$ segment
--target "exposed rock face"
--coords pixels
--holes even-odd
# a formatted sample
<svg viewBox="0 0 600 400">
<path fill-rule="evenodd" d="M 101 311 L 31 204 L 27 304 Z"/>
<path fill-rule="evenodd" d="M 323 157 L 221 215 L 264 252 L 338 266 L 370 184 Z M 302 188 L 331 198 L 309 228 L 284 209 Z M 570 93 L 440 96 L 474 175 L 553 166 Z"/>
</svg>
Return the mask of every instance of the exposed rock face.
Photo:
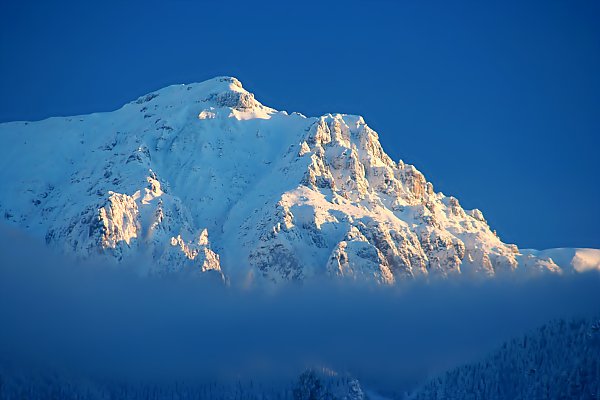
<svg viewBox="0 0 600 400">
<path fill-rule="evenodd" d="M 285 219 L 275 222 L 276 229 L 263 237 L 260 250 L 252 253 L 252 260 L 267 277 L 280 275 L 297 280 L 312 272 L 309 265 L 299 256 L 306 248 L 313 249 L 317 265 L 325 261 L 327 274 L 373 280 L 382 283 L 392 283 L 398 279 L 434 274 L 444 276 L 466 272 L 491 276 L 499 272 L 516 269 L 518 253 L 513 246 L 502 243 L 490 230 L 480 210 L 465 212 L 456 198 L 433 192 L 433 187 L 414 166 L 392 161 L 381 148 L 377 134 L 367 126 L 361 117 L 342 115 L 328 115 L 315 120 L 301 143 L 298 158 L 305 159 L 308 166 L 298 187 L 283 194 L 280 204 L 286 210 Z M 264 249 L 278 256 L 265 262 Z M 550 262 L 541 269 L 558 270 Z M 296 213 L 302 220 L 294 223 Z"/>
<path fill-rule="evenodd" d="M 395 280 L 387 260 L 376 246 L 370 243 L 364 235 L 353 226 L 350 231 L 342 241 L 337 244 L 332 253 L 327 264 L 327 272 L 331 275 L 342 277 L 359 278 L 361 279 L 372 280 L 378 283 L 392 284 Z"/>
<path fill-rule="evenodd" d="M 249 271 L 270 281 L 301 280 L 315 276 L 331 276 L 390 284 L 406 278 L 466 274 L 486 277 L 518 269 L 529 271 L 560 270 L 550 259 L 521 255 L 515 245 L 504 244 L 490 229 L 480 210 L 465 211 L 457 199 L 435 192 L 431 183 L 412 165 L 394 161 L 384 153 L 376 134 L 360 116 L 335 114 L 314 118 L 277 111 L 260 104 L 235 78 L 223 77 L 197 84 L 174 86 L 146 95 L 114 112 L 67 118 L 55 118 L 33 123 L 14 122 L 0 125 L 0 135 L 15 146 L 0 149 L 0 216 L 45 238 L 48 244 L 85 258 L 100 255 L 119 262 L 141 254 L 152 258 L 151 272 L 161 274 L 179 271 L 215 272 L 244 277 Z"/>
<path fill-rule="evenodd" d="M 216 82 L 230 84 L 229 90 L 212 92 L 204 101 L 207 102 L 215 103 L 217 107 L 227 107 L 239 110 L 246 110 L 251 109 L 260 105 L 254 98 L 254 95 L 244 90 L 240 81 L 235 78 L 229 77 L 216 78 Z"/>
</svg>

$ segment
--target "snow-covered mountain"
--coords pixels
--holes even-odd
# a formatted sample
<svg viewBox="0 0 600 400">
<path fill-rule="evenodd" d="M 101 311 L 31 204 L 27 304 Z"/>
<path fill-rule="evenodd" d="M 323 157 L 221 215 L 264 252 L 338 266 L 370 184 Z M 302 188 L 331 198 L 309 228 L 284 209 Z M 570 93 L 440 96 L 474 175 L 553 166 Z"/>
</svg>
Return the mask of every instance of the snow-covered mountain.
<svg viewBox="0 0 600 400">
<path fill-rule="evenodd" d="M 387 284 L 410 277 L 459 275 L 492 276 L 510 271 L 561 271 L 551 257 L 533 252 L 521 253 L 516 245 L 503 243 L 491 230 L 480 210 L 464 210 L 456 198 L 435 192 L 432 184 L 412 165 L 393 161 L 383 150 L 376 134 L 359 115 L 329 114 L 314 119 L 264 106 L 233 77 L 221 77 L 200 83 L 171 86 L 141 97 L 113 112 L 29 122 L 0 123 L 0 136 L 5 144 L 0 150 L 0 217 L 46 240 L 48 245 L 82 258 L 99 257 L 119 262 L 137 257 L 152 259 L 150 272 L 161 274 L 173 271 L 209 272 L 239 280 L 260 276 L 272 281 L 298 280 L 321 275 L 362 279 Z"/>
<path fill-rule="evenodd" d="M 532 255 L 539 258 L 550 258 L 562 268 L 567 271 L 584 272 L 592 270 L 596 270 L 600 271 L 600 249 L 580 248 L 557 248 L 555 249 L 540 250 L 526 249 L 521 250 L 521 253 L 525 255 Z"/>
</svg>

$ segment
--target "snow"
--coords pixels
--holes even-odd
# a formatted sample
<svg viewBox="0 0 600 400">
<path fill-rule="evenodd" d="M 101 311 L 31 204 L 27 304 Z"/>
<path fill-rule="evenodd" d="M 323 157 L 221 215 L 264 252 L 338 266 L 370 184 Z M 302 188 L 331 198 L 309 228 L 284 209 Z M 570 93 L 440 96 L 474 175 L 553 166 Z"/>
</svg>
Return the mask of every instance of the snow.
<svg viewBox="0 0 600 400">
<path fill-rule="evenodd" d="M 383 151 L 377 135 L 359 115 L 329 114 L 315 118 L 265 107 L 233 77 L 219 77 L 200 83 L 170 86 L 138 98 L 113 112 L 29 122 L 0 123 L 0 136 L 7 145 L 0 149 L 0 216 L 7 222 L 23 228 L 55 248 L 82 258 L 101 257 L 116 262 L 140 254 L 150 254 L 157 275 L 187 269 L 200 271 L 217 270 L 240 282 L 251 274 L 275 282 L 323 276 L 340 276 L 389 284 L 400 279 L 423 276 L 493 276 L 518 269 L 527 273 L 544 271 L 559 272 L 564 259 L 531 252 L 521 254 L 515 245 L 505 244 L 493 233 L 479 210 L 464 211 L 457 199 L 435 192 L 431 183 L 412 165 L 394 161 Z M 573 268 L 577 271 L 598 267 L 595 250 L 579 251 Z"/>
<path fill-rule="evenodd" d="M 527 249 L 522 249 L 521 252 L 525 255 L 532 255 L 541 258 L 550 259 L 565 269 L 581 273 L 596 270 L 600 271 L 600 249 L 582 248 L 556 248 L 554 249 L 539 250 Z"/>
</svg>

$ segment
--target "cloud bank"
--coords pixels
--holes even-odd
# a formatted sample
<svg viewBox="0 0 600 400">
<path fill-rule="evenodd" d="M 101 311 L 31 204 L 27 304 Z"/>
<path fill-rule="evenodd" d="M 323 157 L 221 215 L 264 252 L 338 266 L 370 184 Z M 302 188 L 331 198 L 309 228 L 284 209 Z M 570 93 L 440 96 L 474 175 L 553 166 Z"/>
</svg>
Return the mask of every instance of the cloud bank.
<svg viewBox="0 0 600 400">
<path fill-rule="evenodd" d="M 228 288 L 203 280 L 142 278 L 133 273 L 137 265 L 108 266 L 77 262 L 56 256 L 32 240 L 3 227 L 0 231 L 0 357 L 50 364 L 88 375 L 125 379 L 199 379 L 240 376 L 291 376 L 307 366 L 320 365 L 351 372 L 368 381 L 390 386 L 414 383 L 461 363 L 476 359 L 512 336 L 519 335 L 553 318 L 597 315 L 600 311 L 600 276 L 596 273 L 562 276 L 548 276 L 517 282 L 497 279 L 478 283 L 457 280 L 429 283 L 408 283 L 391 289 L 327 283 L 280 287 L 275 290 Z"/>
</svg>

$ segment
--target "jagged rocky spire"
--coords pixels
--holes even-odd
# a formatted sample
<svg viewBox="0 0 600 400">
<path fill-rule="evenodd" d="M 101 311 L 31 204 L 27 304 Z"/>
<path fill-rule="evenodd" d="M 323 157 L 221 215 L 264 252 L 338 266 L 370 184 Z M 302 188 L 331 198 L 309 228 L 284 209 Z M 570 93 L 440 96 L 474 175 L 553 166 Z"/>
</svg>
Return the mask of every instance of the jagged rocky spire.
<svg viewBox="0 0 600 400">
<path fill-rule="evenodd" d="M 394 161 L 384 152 L 377 135 L 360 116 L 334 114 L 313 118 L 265 107 L 233 77 L 219 77 L 202 83 L 172 86 L 148 94 L 114 112 L 65 118 L 56 118 L 30 123 L 19 122 L 0 124 L 0 134 L 15 145 L 0 149 L 1 174 L 0 211 L 6 221 L 21 226 L 46 239 L 48 244 L 84 258 L 101 256 L 119 263 L 141 253 L 150 257 L 153 273 L 188 271 L 224 273 L 236 278 L 252 274 L 275 282 L 325 276 L 371 281 L 386 284 L 413 277 L 467 275 L 488 276 L 517 271 L 560 271 L 551 259 L 522 255 L 515 245 L 505 244 L 492 231 L 479 210 L 464 210 L 457 199 L 434 191 L 433 185 L 412 165 Z"/>
</svg>

